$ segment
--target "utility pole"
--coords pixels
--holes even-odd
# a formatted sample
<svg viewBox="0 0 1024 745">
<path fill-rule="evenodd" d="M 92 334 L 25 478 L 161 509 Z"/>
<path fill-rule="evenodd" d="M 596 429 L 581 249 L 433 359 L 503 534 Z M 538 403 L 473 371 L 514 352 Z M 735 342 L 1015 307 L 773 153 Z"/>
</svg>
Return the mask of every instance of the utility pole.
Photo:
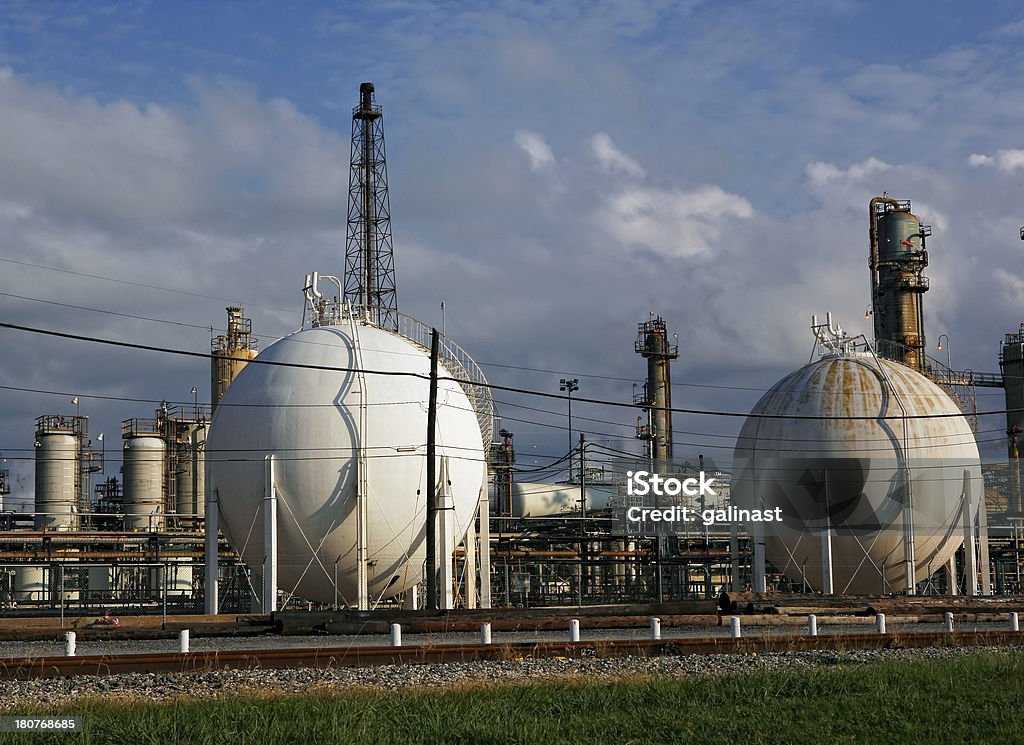
<svg viewBox="0 0 1024 745">
<path fill-rule="evenodd" d="M 573 446 L 572 426 L 571 409 L 572 393 L 579 389 L 579 379 L 560 379 L 560 391 L 567 392 L 568 402 L 568 419 L 569 463 L 569 478 L 571 482 L 573 472 L 572 454 Z"/>
<path fill-rule="evenodd" d="M 436 427 L 439 337 L 436 329 L 432 329 L 431 336 L 430 376 L 427 421 L 427 469 L 426 550 L 427 596 L 426 603 L 427 609 L 436 609 L 438 604 L 438 591 L 436 558 L 437 546 L 437 528 L 436 524 L 437 508 L 435 451 L 436 447 Z"/>
<path fill-rule="evenodd" d="M 581 432 L 579 436 L 580 462 L 580 549 L 578 553 L 580 562 L 579 583 L 579 604 L 582 608 L 586 572 L 584 567 L 587 552 L 586 535 L 586 487 L 585 464 L 585 435 Z"/>
</svg>

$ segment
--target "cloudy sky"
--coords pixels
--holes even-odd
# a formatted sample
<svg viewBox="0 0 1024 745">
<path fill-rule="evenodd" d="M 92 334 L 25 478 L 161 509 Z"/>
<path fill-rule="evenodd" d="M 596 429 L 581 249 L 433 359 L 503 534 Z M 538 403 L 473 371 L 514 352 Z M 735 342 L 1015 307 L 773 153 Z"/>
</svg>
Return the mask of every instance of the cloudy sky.
<svg viewBox="0 0 1024 745">
<path fill-rule="evenodd" d="M 655 311 L 678 337 L 680 357 L 673 369 L 675 407 L 745 412 L 778 378 L 808 360 L 810 315 L 830 311 L 852 332 L 868 331 L 867 200 L 884 192 L 906 200 L 933 230 L 925 324 L 932 356 L 939 333 L 949 334 L 953 367 L 996 372 L 999 340 L 1024 320 L 1020 192 L 1024 168 L 1024 13 L 1018 3 L 749 1 L 429 2 L 397 0 L 346 5 L 299 2 L 163 3 L 0 2 L 0 316 L 8 323 L 206 352 L 228 303 L 243 303 L 264 347 L 300 324 L 304 272 L 342 273 L 351 117 L 361 81 L 374 81 L 384 113 L 400 310 L 438 326 L 443 299 L 448 332 L 480 361 L 493 382 L 553 392 L 566 374 L 581 378 L 579 396 L 628 401 L 645 368 L 633 349 L 637 323 Z M 71 410 L 71 394 L 116 451 L 121 418 L 151 416 L 156 400 L 190 402 L 193 384 L 208 398 L 210 373 L 202 362 L 2 330 L 0 342 L 0 447 L 18 478 L 29 481 L 35 416 Z M 498 395 L 524 464 L 566 451 L 565 406 L 557 401 Z M 728 463 L 738 418 L 676 416 L 676 455 L 693 459 L 699 450 Z M 574 404 L 574 427 L 616 446 L 633 448 L 634 411 Z M 982 423 L 981 440 L 998 452 L 1003 424 L 997 417 Z M 979 408 L 1002 409 L 1002 395 L 981 392 Z"/>
</svg>

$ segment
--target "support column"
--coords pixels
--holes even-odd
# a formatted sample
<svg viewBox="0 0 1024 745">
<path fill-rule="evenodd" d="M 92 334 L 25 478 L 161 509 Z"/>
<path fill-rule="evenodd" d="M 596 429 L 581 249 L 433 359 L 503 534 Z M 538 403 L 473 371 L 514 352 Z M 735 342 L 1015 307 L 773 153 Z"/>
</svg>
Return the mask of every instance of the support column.
<svg viewBox="0 0 1024 745">
<path fill-rule="evenodd" d="M 479 494 L 479 536 L 478 540 L 479 548 L 479 560 L 478 564 L 480 580 L 480 593 L 479 604 L 480 608 L 487 609 L 491 608 L 491 592 L 490 533 L 489 500 L 486 476 Z"/>
<path fill-rule="evenodd" d="M 981 595 L 992 596 L 992 591 L 989 549 L 987 515 L 984 493 L 983 489 L 978 501 L 978 529 L 979 551 L 979 567 L 981 574 Z"/>
<path fill-rule="evenodd" d="M 440 480 L 437 490 L 438 508 L 436 514 L 438 523 L 437 530 L 437 553 L 436 557 L 438 605 L 439 609 L 452 609 L 454 605 L 454 588 L 453 556 L 455 541 L 455 507 L 450 482 L 448 457 L 444 455 L 441 459 Z"/>
<path fill-rule="evenodd" d="M 957 579 L 957 568 L 955 551 L 947 563 L 944 568 L 946 578 L 947 594 L 955 596 L 960 594 Z"/>
<path fill-rule="evenodd" d="M 969 474 L 965 470 L 961 500 L 962 508 L 965 563 L 965 572 L 966 584 L 965 591 L 968 596 L 977 596 L 979 592 L 976 552 L 975 529 L 970 479 Z"/>
<path fill-rule="evenodd" d="M 477 595 L 476 582 L 477 578 L 476 565 L 476 540 L 474 519 L 470 519 L 468 528 L 463 543 L 465 560 L 463 573 L 465 588 L 465 607 L 474 610 L 477 606 Z"/>
<path fill-rule="evenodd" d="M 762 523 L 754 523 L 754 532 L 751 537 L 753 542 L 753 559 L 752 576 L 753 592 L 761 594 L 766 593 L 766 575 L 765 542 Z"/>
<path fill-rule="evenodd" d="M 736 521 L 730 522 L 730 543 L 731 577 L 730 590 L 735 593 L 741 591 L 740 582 L 740 570 L 739 539 L 738 534 L 739 528 Z"/>
<path fill-rule="evenodd" d="M 278 561 L 277 538 L 277 493 L 273 455 L 266 455 L 265 460 L 264 532 L 264 548 L 262 608 L 264 614 L 276 613 L 277 607 L 277 577 Z"/>
<path fill-rule="evenodd" d="M 833 581 L 831 530 L 827 523 L 821 537 L 822 565 L 822 592 L 825 596 L 834 594 Z"/>
<path fill-rule="evenodd" d="M 218 495 L 207 479 L 204 527 L 205 531 L 205 614 L 210 615 L 217 615 L 219 606 L 218 591 L 218 526 L 219 510 Z"/>
<path fill-rule="evenodd" d="M 403 609 L 408 610 L 419 610 L 420 604 L 418 585 L 414 585 L 405 591 L 403 602 Z"/>
</svg>

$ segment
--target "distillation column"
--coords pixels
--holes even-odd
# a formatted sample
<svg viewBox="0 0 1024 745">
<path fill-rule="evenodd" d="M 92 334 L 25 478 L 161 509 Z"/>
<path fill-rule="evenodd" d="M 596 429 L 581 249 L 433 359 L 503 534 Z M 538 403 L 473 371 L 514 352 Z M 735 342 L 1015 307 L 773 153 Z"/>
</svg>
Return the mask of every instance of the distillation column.
<svg viewBox="0 0 1024 745">
<path fill-rule="evenodd" d="M 672 458 L 672 431 L 670 361 L 678 357 L 678 346 L 669 343 L 665 321 L 659 316 L 655 318 L 652 313 L 652 320 L 639 324 L 635 351 L 648 361 L 648 372 L 644 401 L 650 414 L 651 425 L 649 434 L 654 471 L 667 472 Z"/>
<path fill-rule="evenodd" d="M 921 225 L 919 218 L 910 212 L 910 201 L 900 201 L 886 197 L 876 197 L 869 202 L 869 266 L 871 274 L 874 335 L 880 356 L 923 371 L 925 363 L 925 339 L 923 319 L 923 295 L 929 288 L 928 279 L 921 274 L 929 262 L 924 240 L 931 232 L 929 227 Z"/>
<path fill-rule="evenodd" d="M 243 309 L 239 307 L 227 307 L 227 333 L 212 340 L 211 379 L 211 402 L 214 411 L 231 383 L 241 371 L 257 354 L 258 342 L 252 334 L 251 320 L 243 316 Z"/>
<path fill-rule="evenodd" d="M 1024 452 L 1024 323 L 1018 332 L 1006 334 L 1000 350 L 1000 364 L 1004 386 L 1009 459 L 1011 484 L 1011 496 L 1008 511 L 1020 516 L 1024 509 L 1022 494 L 1020 459 Z"/>
</svg>

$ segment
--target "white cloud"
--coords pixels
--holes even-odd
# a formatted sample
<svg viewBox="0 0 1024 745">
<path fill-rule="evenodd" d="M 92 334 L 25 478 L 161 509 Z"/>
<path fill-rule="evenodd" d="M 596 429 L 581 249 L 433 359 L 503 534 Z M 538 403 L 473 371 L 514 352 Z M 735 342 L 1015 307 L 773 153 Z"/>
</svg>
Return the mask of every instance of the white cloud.
<svg viewBox="0 0 1024 745">
<path fill-rule="evenodd" d="M 1012 304 L 1018 306 L 1024 302 L 1024 280 L 1017 275 L 1000 268 L 996 268 L 993 275 L 997 283 L 1001 288 Z"/>
<path fill-rule="evenodd" d="M 555 162 L 554 155 L 542 135 L 534 131 L 521 129 L 515 133 L 514 142 L 528 155 L 531 170 L 538 171 L 553 166 Z"/>
<path fill-rule="evenodd" d="M 643 247 L 668 258 L 682 258 L 695 257 L 709 252 L 730 218 L 750 218 L 755 212 L 747 200 L 737 195 L 729 193 L 717 186 L 703 186 L 692 190 L 638 187 L 627 188 L 605 199 L 597 218 L 598 225 L 625 246 Z"/>
<path fill-rule="evenodd" d="M 588 141 L 593 155 L 601 166 L 606 172 L 619 173 L 636 178 L 642 178 L 645 174 L 644 169 L 634 160 L 618 149 L 607 133 L 599 132 L 590 137 Z"/>
<path fill-rule="evenodd" d="M 994 166 L 1002 171 L 1009 172 L 1019 168 L 1024 168 L 1024 149 L 1004 149 L 997 152 L 995 156 L 983 154 L 973 154 L 969 156 L 968 161 L 969 165 L 974 166 Z"/>
<path fill-rule="evenodd" d="M 848 169 L 844 170 L 831 163 L 818 161 L 810 163 L 804 168 L 811 187 L 820 186 L 839 181 L 859 181 L 871 176 L 890 170 L 891 165 L 875 157 L 870 157 L 863 162 L 851 165 Z"/>
</svg>

